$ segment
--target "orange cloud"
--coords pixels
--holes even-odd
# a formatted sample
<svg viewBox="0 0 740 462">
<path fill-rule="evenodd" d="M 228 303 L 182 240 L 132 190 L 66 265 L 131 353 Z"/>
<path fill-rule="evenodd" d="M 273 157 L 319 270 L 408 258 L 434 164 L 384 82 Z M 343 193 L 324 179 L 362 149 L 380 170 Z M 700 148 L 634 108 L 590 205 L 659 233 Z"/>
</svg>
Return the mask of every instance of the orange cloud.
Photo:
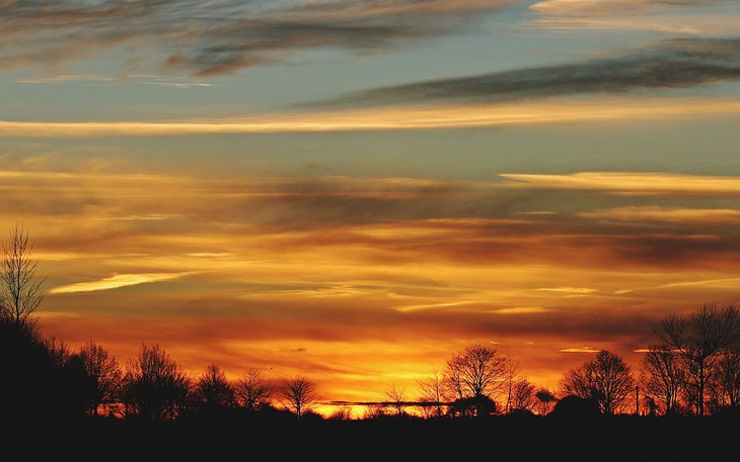
<svg viewBox="0 0 740 462">
<path fill-rule="evenodd" d="M 570 347 L 572 348 L 567 348 L 559 350 L 560 352 L 571 353 L 598 353 L 600 350 L 592 348 L 593 347 Z"/>
<path fill-rule="evenodd" d="M 574 294 L 589 294 L 594 293 L 598 291 L 597 289 L 577 287 L 553 287 L 551 288 L 538 288 L 535 290 L 540 291 L 559 293 Z"/>
<path fill-rule="evenodd" d="M 701 209 L 679 208 L 668 208 L 645 206 L 628 206 L 611 209 L 578 213 L 579 216 L 602 220 L 611 220 L 642 223 L 649 223 L 653 221 L 658 221 L 670 223 L 683 224 L 690 222 L 704 224 L 731 224 L 740 222 L 740 210 L 728 209 Z"/>
<path fill-rule="evenodd" d="M 740 194 L 740 177 L 726 176 L 710 176 L 664 173 L 602 172 L 579 172 L 577 173 L 560 175 L 550 174 L 501 174 L 500 176 L 514 182 L 511 186 L 519 186 L 530 188 L 602 191 L 612 193 L 652 194 L 672 194 L 676 195 L 691 194 L 726 194 L 735 195 Z M 623 210 L 623 212 L 632 210 L 634 216 L 635 208 Z"/>
<path fill-rule="evenodd" d="M 507 308 L 499 309 L 494 312 L 497 314 L 529 314 L 544 313 L 552 310 L 537 306 L 533 306 L 531 307 L 519 307 Z"/>
<path fill-rule="evenodd" d="M 166 273 L 130 274 L 119 274 L 96 281 L 76 283 L 72 284 L 55 287 L 48 292 L 51 294 L 64 294 L 110 290 L 118 288 L 150 283 L 173 280 L 194 273 L 187 272 L 174 274 Z"/>
<path fill-rule="evenodd" d="M 562 189 L 543 189 L 542 174 L 516 182 L 475 182 L 398 178 L 226 179 L 165 175 L 6 172 L 3 176 L 6 206 L 0 213 L 0 225 L 11 226 L 22 211 L 51 290 L 39 312 L 42 331 L 79 346 L 91 337 L 105 345 L 124 362 L 144 343 L 160 343 L 195 376 L 212 360 L 235 378 L 248 367 L 259 367 L 276 380 L 299 372 L 318 379 L 326 399 L 378 400 L 392 383 L 415 391 L 416 380 L 433 367 L 441 367 L 452 352 L 472 341 L 491 342 L 521 363 L 524 374 L 538 384 L 556 387 L 561 374 L 583 358 L 561 353 L 581 344 L 623 353 L 632 365 L 639 362 L 638 350 L 652 343 L 652 325 L 668 311 L 692 309 L 707 299 L 735 301 L 740 294 L 736 283 L 740 246 L 733 226 L 704 226 L 702 219 L 679 221 L 655 220 L 639 208 L 630 221 L 598 219 L 581 214 L 630 207 L 651 207 L 644 196 L 611 194 L 615 190 L 640 191 L 658 183 L 660 210 L 728 210 L 724 192 L 735 187 L 735 178 L 638 173 L 563 175 Z M 681 207 L 687 194 L 670 192 L 681 182 L 696 191 L 697 207 Z M 529 210 L 558 212 L 551 214 L 521 214 Z M 602 207 L 604 197 L 615 207 Z M 612 183 L 599 190 L 600 180 Z"/>
<path fill-rule="evenodd" d="M 529 6 L 529 10 L 538 15 L 528 23 L 531 27 L 559 30 L 639 31 L 655 31 L 679 35 L 691 34 L 712 36 L 733 35 L 740 25 L 737 17 L 712 9 L 721 4 L 697 0 L 687 0 L 672 2 L 665 2 L 653 0 L 611 0 L 607 2 L 596 0 L 541 0 Z M 687 13 L 687 7 L 693 7 L 692 11 Z"/>
<path fill-rule="evenodd" d="M 647 119 L 740 113 L 740 101 L 702 99 L 632 99 L 610 100 L 601 99 L 597 101 L 573 102 L 553 102 L 483 105 L 431 105 L 369 109 L 356 109 L 321 112 L 280 113 L 233 119 L 209 119 L 123 122 L 119 121 L 88 122 L 20 121 L 0 121 L 0 135 L 18 137 L 89 137 L 112 136 L 155 136 L 250 133 L 304 132 L 399 130 L 445 128 L 486 127 L 582 122 L 598 122 L 631 119 Z"/>
</svg>

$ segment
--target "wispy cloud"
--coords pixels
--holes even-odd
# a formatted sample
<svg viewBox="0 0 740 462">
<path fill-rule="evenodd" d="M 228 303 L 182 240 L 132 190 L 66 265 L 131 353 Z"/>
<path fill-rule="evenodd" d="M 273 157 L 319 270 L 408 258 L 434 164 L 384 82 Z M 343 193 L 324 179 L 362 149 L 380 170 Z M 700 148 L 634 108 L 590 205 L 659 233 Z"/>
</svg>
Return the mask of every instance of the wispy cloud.
<svg viewBox="0 0 740 462">
<path fill-rule="evenodd" d="M 740 222 L 740 210 L 728 209 L 707 209 L 685 208 L 667 208 L 652 206 L 627 206 L 618 208 L 594 211 L 582 212 L 577 215 L 588 218 L 629 222 L 651 223 L 657 221 L 680 224 L 694 223 L 705 224 L 731 224 Z"/>
<path fill-rule="evenodd" d="M 474 301 L 465 300 L 461 301 L 440 303 L 427 304 L 419 305 L 414 305 L 404 306 L 396 308 L 397 311 L 404 312 L 412 312 L 416 311 L 429 310 L 442 309 L 480 303 L 479 301 Z"/>
<path fill-rule="evenodd" d="M 494 127 L 581 122 L 600 122 L 629 119 L 666 119 L 679 117 L 740 113 L 740 100 L 693 99 L 641 100 L 610 100 L 569 102 L 523 103 L 499 105 L 463 105 L 455 104 L 415 106 L 398 108 L 366 108 L 317 112 L 310 111 L 266 114 L 259 117 L 195 119 L 160 121 L 91 121 L 69 122 L 39 121 L 0 121 L 0 135 L 18 137 L 92 137 L 115 136 L 152 136 L 251 133 L 402 130 L 445 128 Z"/>
<path fill-rule="evenodd" d="M 527 22 L 529 26 L 554 30 L 643 31 L 652 31 L 673 34 L 701 34 L 712 36 L 734 34 L 740 26 L 740 20 L 736 14 L 728 13 L 727 8 L 735 6 L 732 1 L 720 0 L 542 0 L 529 6 L 529 10 L 538 16 Z"/>
<path fill-rule="evenodd" d="M 500 176 L 512 181 L 521 186 L 547 189 L 584 190 L 590 190 L 617 193 L 657 195 L 669 194 L 684 195 L 718 195 L 722 194 L 735 195 L 740 194 L 740 177 L 726 176 L 711 176 L 663 173 L 603 172 L 579 172 L 571 174 L 501 174 Z M 622 210 L 622 215 L 641 213 L 644 217 L 647 210 L 643 209 L 639 212 L 632 208 Z M 676 210 L 666 212 L 665 217 L 675 216 Z M 706 216 L 714 212 L 693 212 L 695 214 L 702 213 Z M 726 218 L 729 212 L 720 212 Z"/>
<path fill-rule="evenodd" d="M 554 293 L 577 294 L 589 294 L 594 293 L 599 291 L 597 289 L 578 287 L 573 287 L 565 286 L 563 287 L 541 288 L 535 289 L 538 291 L 550 292 Z"/>
<path fill-rule="evenodd" d="M 538 306 L 531 306 L 529 307 L 516 307 L 499 309 L 494 312 L 497 314 L 509 315 L 524 314 L 531 314 L 544 313 L 552 310 L 542 307 Z"/>
<path fill-rule="evenodd" d="M 616 294 L 622 294 L 631 293 L 636 291 L 649 290 L 671 289 L 678 288 L 709 287 L 718 288 L 725 288 L 736 289 L 740 284 L 740 278 L 721 278 L 723 279 L 701 280 L 694 280 L 668 283 L 654 286 L 620 290 L 613 292 Z"/>
<path fill-rule="evenodd" d="M 474 101 L 501 102 L 526 99 L 597 93 L 620 93 L 641 89 L 658 89 L 688 87 L 715 82 L 740 80 L 740 39 L 728 38 L 724 39 L 675 39 L 659 43 L 649 48 L 627 52 L 622 55 L 579 62 L 521 69 L 464 77 L 419 82 L 368 90 L 349 94 L 318 104 L 351 106 L 358 105 L 391 105 L 446 101 Z"/>
<path fill-rule="evenodd" d="M 586 16 L 607 16 L 623 14 L 632 14 L 676 7 L 701 7 L 714 6 L 729 3 L 725 0 L 610 0 L 606 2 L 602 0 L 541 0 L 529 6 L 529 10 L 548 14 Z"/>
<path fill-rule="evenodd" d="M 120 274 L 99 280 L 95 281 L 77 283 L 55 287 L 48 292 L 51 294 L 67 294 L 108 290 L 150 283 L 168 281 L 176 279 L 194 273 L 188 272 L 182 273 L 157 273 L 135 274 Z"/>
<path fill-rule="evenodd" d="M 27 84 L 41 85 L 58 84 L 76 82 L 86 83 L 99 85 L 100 84 L 112 84 L 120 79 L 113 77 L 103 76 L 92 74 L 59 74 L 53 76 L 31 79 L 29 78 L 16 80 L 16 83 Z"/>
<path fill-rule="evenodd" d="M 214 86 L 212 83 L 193 81 L 182 79 L 170 79 L 158 76 L 144 75 L 129 75 L 117 77 L 94 75 L 96 74 L 61 74 L 52 76 L 39 78 L 26 78 L 16 80 L 16 83 L 34 85 L 42 85 L 65 84 L 74 83 L 89 86 L 108 86 L 128 84 L 135 85 L 144 85 L 179 88 L 206 87 L 210 87 Z"/>
<path fill-rule="evenodd" d="M 585 346 L 587 347 L 575 347 L 567 348 L 559 350 L 560 352 L 569 353 L 598 353 L 600 350 L 591 347 Z"/>
<path fill-rule="evenodd" d="M 403 0 L 390 2 L 385 0 L 312 0 L 301 2 L 266 1 L 260 2 L 206 2 L 191 0 L 134 0 L 123 2 L 112 0 L 95 1 L 61 0 L 50 2 L 31 0 L 13 0 L 0 2 L 0 70 L 32 66 L 49 67 L 106 52 L 115 51 L 129 53 L 128 58 L 169 73 L 182 72 L 203 76 L 231 73 L 243 68 L 283 60 L 286 53 L 330 47 L 361 54 L 368 51 L 390 49 L 397 43 L 405 40 L 447 33 L 463 27 L 478 15 L 497 10 L 515 0 L 429 0 L 425 1 Z"/>
<path fill-rule="evenodd" d="M 548 16 L 529 21 L 528 26 L 540 30 L 544 28 L 560 32 L 586 31 L 593 32 L 618 32 L 631 33 L 647 31 L 678 36 L 708 36 L 712 37 L 734 35 L 740 27 L 740 18 L 734 15 L 706 14 L 681 15 L 677 14 L 671 16 L 659 15 L 648 15 L 616 17 L 612 16 L 588 16 L 584 17 L 564 16 Z"/>
</svg>

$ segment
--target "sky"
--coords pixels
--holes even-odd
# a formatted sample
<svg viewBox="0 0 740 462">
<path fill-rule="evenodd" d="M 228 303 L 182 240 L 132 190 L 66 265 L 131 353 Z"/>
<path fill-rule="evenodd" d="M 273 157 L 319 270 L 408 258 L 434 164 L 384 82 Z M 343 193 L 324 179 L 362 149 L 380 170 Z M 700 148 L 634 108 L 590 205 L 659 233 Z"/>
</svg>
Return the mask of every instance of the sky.
<svg viewBox="0 0 740 462">
<path fill-rule="evenodd" d="M 740 298 L 740 9 L 738 1 L 700 0 L 211 0 L 0 0 L 0 230 L 21 223 L 29 231 L 48 294 L 37 313 L 42 331 L 76 347 L 93 338 L 125 364 L 144 343 L 160 345 L 194 377 L 213 361 L 233 379 L 254 367 L 274 381 L 300 373 L 315 380 L 324 400 L 379 401 L 393 385 L 415 398 L 418 381 L 469 342 L 485 343 L 512 357 L 532 383 L 557 390 L 562 374 L 604 348 L 620 354 L 637 370 L 642 350 L 654 341 L 651 328 L 668 313 L 690 311 L 707 302 L 737 303 Z"/>
</svg>

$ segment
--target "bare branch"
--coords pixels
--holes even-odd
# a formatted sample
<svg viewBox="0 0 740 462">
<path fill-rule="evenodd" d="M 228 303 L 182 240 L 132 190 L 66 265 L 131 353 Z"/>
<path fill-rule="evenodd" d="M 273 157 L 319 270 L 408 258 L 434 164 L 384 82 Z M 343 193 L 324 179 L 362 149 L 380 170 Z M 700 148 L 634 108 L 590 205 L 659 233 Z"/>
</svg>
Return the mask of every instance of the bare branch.
<svg viewBox="0 0 740 462">
<path fill-rule="evenodd" d="M 42 288 L 45 278 L 37 279 L 36 274 L 38 262 L 32 258 L 33 246 L 30 242 L 28 232 L 24 230 L 22 226 L 16 225 L 10 230 L 10 234 L 7 240 L 3 242 L 3 258 L 0 279 L 0 316 L 10 319 L 17 324 L 25 324 L 29 322 L 29 317 L 38 307 L 43 299 Z"/>
</svg>

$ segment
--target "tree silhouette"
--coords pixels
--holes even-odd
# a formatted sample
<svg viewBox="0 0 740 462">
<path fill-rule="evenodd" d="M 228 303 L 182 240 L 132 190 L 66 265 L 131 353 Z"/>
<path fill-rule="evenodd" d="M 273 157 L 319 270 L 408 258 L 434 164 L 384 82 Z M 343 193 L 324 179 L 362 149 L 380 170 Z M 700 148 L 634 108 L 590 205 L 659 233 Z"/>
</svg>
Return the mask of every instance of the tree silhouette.
<svg viewBox="0 0 740 462">
<path fill-rule="evenodd" d="M 712 371 L 713 362 L 720 354 L 737 346 L 740 341 L 740 314 L 735 306 L 729 305 L 721 308 L 714 304 L 705 304 L 697 311 L 687 316 L 682 316 L 675 314 L 668 316 L 660 325 L 657 330 L 657 334 L 661 341 L 671 348 L 677 351 L 686 362 L 687 378 L 686 387 L 689 398 L 693 403 L 699 416 L 705 414 L 705 390 Z"/>
<path fill-rule="evenodd" d="M 725 353 L 717 360 L 715 377 L 715 381 L 717 385 L 720 404 L 729 406 L 734 409 L 740 408 L 740 350 L 734 349 Z"/>
<path fill-rule="evenodd" d="M 506 396 L 504 413 L 509 414 L 513 408 L 512 405 L 514 383 L 519 379 L 520 367 L 518 363 L 511 358 L 508 354 L 505 358 L 504 367 L 504 378 L 505 394 Z"/>
<path fill-rule="evenodd" d="M 207 410 L 215 410 L 233 407 L 235 404 L 235 395 L 234 390 L 221 369 L 216 364 L 210 363 L 195 385 L 195 396 L 199 403 Z"/>
<path fill-rule="evenodd" d="M 314 383 L 308 378 L 300 376 L 294 376 L 286 381 L 282 390 L 281 394 L 284 400 L 285 407 L 292 412 L 297 418 L 301 418 L 304 414 L 310 410 L 317 398 L 316 387 Z"/>
<path fill-rule="evenodd" d="M 431 372 L 431 374 L 423 379 L 418 381 L 418 385 L 421 393 L 420 401 L 432 405 L 434 410 L 433 414 L 438 417 L 443 416 L 443 410 L 442 406 L 445 401 L 445 394 L 446 394 L 443 375 L 436 369 Z"/>
<path fill-rule="evenodd" d="M 91 340 L 80 349 L 79 356 L 86 379 L 86 387 L 85 394 L 88 415 L 97 415 L 100 404 L 112 403 L 117 399 L 120 389 L 122 376 L 120 368 L 115 358 L 102 347 Z"/>
<path fill-rule="evenodd" d="M 127 409 L 127 413 L 133 413 L 151 420 L 172 419 L 184 408 L 190 385 L 188 378 L 183 374 L 175 362 L 157 345 L 151 346 L 143 345 L 136 359 L 130 363 L 129 368 L 124 377 L 122 396 Z"/>
<path fill-rule="evenodd" d="M 36 279 L 37 261 L 32 258 L 33 246 L 29 240 L 29 235 L 21 226 L 17 225 L 11 229 L 8 239 L 3 242 L 3 253 L 2 272 L 0 276 L 0 315 L 8 318 L 18 325 L 28 322 L 28 316 L 37 309 L 43 298 L 41 289 L 44 279 Z"/>
<path fill-rule="evenodd" d="M 69 345 L 60 340 L 55 337 L 49 337 L 48 339 L 42 340 L 47 350 L 49 355 L 56 367 L 63 368 L 69 360 L 72 355 Z"/>
<path fill-rule="evenodd" d="M 642 368 L 640 380 L 643 389 L 648 397 L 662 404 L 666 415 L 673 414 L 676 410 L 679 399 L 683 391 L 686 377 L 686 372 L 681 357 L 667 345 L 652 345 L 642 359 Z"/>
<path fill-rule="evenodd" d="M 600 411 L 604 414 L 613 414 L 617 411 L 628 396 L 634 391 L 635 383 L 630 370 L 622 358 L 602 349 L 597 355 L 595 359 L 567 372 L 562 383 L 564 390 L 568 394 L 585 399 L 592 399 L 598 403 Z"/>
<path fill-rule="evenodd" d="M 241 406 L 251 412 L 255 412 L 261 409 L 268 401 L 271 394 L 271 389 L 269 385 L 263 378 L 259 370 L 255 369 L 248 369 L 242 378 L 236 383 L 235 390 L 237 401 Z"/>
<path fill-rule="evenodd" d="M 401 415 L 404 413 L 403 410 L 405 399 L 405 389 L 401 388 L 397 388 L 394 384 L 385 394 L 389 401 L 396 409 L 397 415 Z"/>
<path fill-rule="evenodd" d="M 458 399 L 484 396 L 489 397 L 503 385 L 506 378 L 507 368 L 507 359 L 494 349 L 482 344 L 472 344 L 465 347 L 461 352 L 453 354 L 448 361 L 445 376 L 448 387 Z"/>
<path fill-rule="evenodd" d="M 511 386 L 511 397 L 510 410 L 521 410 L 532 411 L 536 403 L 535 397 L 536 390 L 534 385 L 524 378 L 522 378 L 513 382 Z"/>
</svg>

